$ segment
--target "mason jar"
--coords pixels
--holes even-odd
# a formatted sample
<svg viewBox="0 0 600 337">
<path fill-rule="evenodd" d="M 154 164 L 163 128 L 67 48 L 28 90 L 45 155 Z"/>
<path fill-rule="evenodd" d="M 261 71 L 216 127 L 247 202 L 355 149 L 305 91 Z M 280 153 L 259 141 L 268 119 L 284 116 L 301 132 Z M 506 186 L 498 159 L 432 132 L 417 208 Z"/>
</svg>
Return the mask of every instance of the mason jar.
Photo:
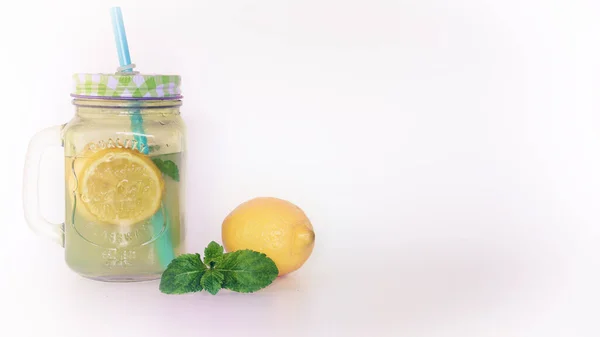
<svg viewBox="0 0 600 337">
<path fill-rule="evenodd" d="M 67 124 L 46 129 L 35 135 L 29 145 L 24 174 L 24 208 L 27 221 L 33 230 L 54 240 L 64 247 L 67 266 L 82 276 L 103 281 L 139 281 L 159 278 L 172 259 L 184 251 L 184 210 L 185 158 L 185 126 L 180 114 L 181 100 L 179 76 L 149 75 L 119 73 L 115 74 L 76 74 L 74 98 L 75 116 Z M 43 218 L 39 210 L 37 181 L 40 170 L 39 164 L 44 151 L 50 146 L 63 146 L 65 167 L 65 220 L 63 224 L 51 224 Z"/>
</svg>

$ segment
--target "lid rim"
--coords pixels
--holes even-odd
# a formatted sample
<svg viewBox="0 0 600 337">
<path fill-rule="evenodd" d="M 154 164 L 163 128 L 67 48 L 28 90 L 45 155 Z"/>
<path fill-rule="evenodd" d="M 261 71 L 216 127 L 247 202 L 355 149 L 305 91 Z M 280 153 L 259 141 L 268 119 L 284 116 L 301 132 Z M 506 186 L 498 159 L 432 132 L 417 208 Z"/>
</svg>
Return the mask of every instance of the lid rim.
<svg viewBox="0 0 600 337">
<path fill-rule="evenodd" d="M 129 100 L 127 101 L 142 100 L 154 101 L 163 100 L 179 100 L 184 99 L 182 95 L 169 96 L 159 97 L 134 97 L 112 96 L 96 96 L 76 94 L 71 93 L 70 96 L 76 99 L 86 99 L 109 100 Z"/>
</svg>

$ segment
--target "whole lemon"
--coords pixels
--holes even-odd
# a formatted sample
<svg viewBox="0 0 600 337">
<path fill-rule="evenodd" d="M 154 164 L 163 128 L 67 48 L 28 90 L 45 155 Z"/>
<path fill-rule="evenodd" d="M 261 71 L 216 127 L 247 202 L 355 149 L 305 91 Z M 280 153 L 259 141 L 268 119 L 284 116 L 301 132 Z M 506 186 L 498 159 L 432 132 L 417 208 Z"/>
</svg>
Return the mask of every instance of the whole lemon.
<svg viewBox="0 0 600 337">
<path fill-rule="evenodd" d="M 312 225 L 303 211 L 295 205 L 287 201 L 269 197 L 262 197 L 250 200 L 238 206 L 226 217 L 222 225 L 222 240 L 225 248 L 228 252 L 245 249 L 262 252 L 274 261 L 279 270 L 279 276 L 295 271 L 302 266 L 313 251 L 315 236 Z"/>
</svg>

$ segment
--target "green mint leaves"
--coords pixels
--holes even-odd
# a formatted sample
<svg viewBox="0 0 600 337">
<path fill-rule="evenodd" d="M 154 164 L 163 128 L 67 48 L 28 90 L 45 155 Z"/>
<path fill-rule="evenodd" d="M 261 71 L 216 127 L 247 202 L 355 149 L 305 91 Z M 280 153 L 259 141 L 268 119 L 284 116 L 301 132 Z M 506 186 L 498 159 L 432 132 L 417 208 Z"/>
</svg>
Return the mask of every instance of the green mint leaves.
<svg viewBox="0 0 600 337">
<path fill-rule="evenodd" d="M 214 267 L 217 263 L 222 261 L 224 252 L 224 250 L 222 246 L 213 241 L 205 248 L 204 253 L 204 263 L 211 268 L 215 268 Z"/>
<path fill-rule="evenodd" d="M 242 250 L 224 254 L 222 246 L 213 241 L 204 249 L 204 263 L 198 254 L 186 254 L 178 256 L 168 266 L 162 276 L 159 288 L 161 292 L 168 294 L 180 294 L 205 290 L 214 295 L 223 288 L 242 293 L 250 293 L 261 289 L 271 284 L 278 274 L 278 269 L 273 261 L 264 254 L 249 250 Z"/>
<path fill-rule="evenodd" d="M 200 281 L 202 288 L 215 296 L 222 287 L 224 279 L 224 274 L 219 271 L 212 269 L 214 270 L 209 270 L 205 272 Z"/>
<path fill-rule="evenodd" d="M 223 283 L 223 288 L 238 292 L 247 293 L 253 292 L 261 289 L 272 282 L 277 276 L 279 272 L 274 262 L 269 258 L 265 254 L 250 250 L 241 250 L 229 253 L 223 255 L 223 259 L 215 268 L 223 273 L 225 277 Z"/>
<path fill-rule="evenodd" d="M 153 158 L 152 160 L 162 173 L 167 176 L 178 182 L 179 182 L 180 177 L 179 176 L 179 170 L 177 166 L 173 161 L 169 160 L 164 160 L 157 158 Z"/>
<path fill-rule="evenodd" d="M 207 269 L 205 265 L 202 262 L 199 254 L 184 254 L 173 260 L 163 274 L 161 280 L 159 289 L 163 292 L 171 294 L 180 294 L 200 291 L 203 289 L 201 285 L 201 280 Z"/>
</svg>

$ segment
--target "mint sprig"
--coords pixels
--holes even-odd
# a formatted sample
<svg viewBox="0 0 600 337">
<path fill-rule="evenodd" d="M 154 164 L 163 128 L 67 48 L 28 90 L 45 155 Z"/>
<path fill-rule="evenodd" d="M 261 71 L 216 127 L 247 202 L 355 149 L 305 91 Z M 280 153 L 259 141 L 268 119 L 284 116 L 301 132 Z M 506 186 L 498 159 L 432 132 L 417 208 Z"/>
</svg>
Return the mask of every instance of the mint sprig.
<svg viewBox="0 0 600 337">
<path fill-rule="evenodd" d="M 179 182 L 180 178 L 179 175 L 179 171 L 178 167 L 173 161 L 169 160 L 164 160 L 157 158 L 153 158 L 152 160 L 154 163 L 159 169 L 163 174 L 171 178 L 175 181 Z"/>
<path fill-rule="evenodd" d="M 242 250 L 223 254 L 223 247 L 217 243 L 213 241 L 204 249 L 204 263 L 198 254 L 186 254 L 178 256 L 168 266 L 162 276 L 159 288 L 161 292 L 168 294 L 181 294 L 205 290 L 214 295 L 221 289 L 225 288 L 236 292 L 249 293 L 262 289 L 272 283 L 279 273 L 278 269 L 274 262 L 264 254 L 249 250 Z"/>
</svg>

